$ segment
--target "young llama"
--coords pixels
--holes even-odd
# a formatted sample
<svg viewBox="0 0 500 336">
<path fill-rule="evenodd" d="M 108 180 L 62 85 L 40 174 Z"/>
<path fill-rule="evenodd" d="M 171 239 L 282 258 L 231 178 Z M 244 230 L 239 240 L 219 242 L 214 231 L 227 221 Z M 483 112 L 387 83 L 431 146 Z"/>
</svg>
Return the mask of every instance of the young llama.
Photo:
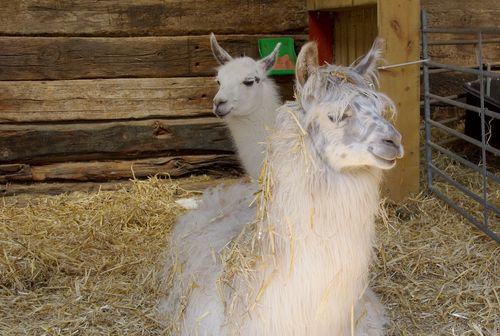
<svg viewBox="0 0 500 336">
<path fill-rule="evenodd" d="M 316 44 L 312 42 L 305 45 L 299 53 L 296 70 L 296 102 L 288 102 L 279 109 L 275 132 L 268 140 L 265 172 L 259 195 L 259 209 L 257 218 L 248 210 L 253 184 L 236 184 L 223 191 L 225 196 L 232 194 L 233 198 L 221 197 L 221 189 L 207 193 L 201 207 L 181 217 L 172 236 L 172 251 L 167 266 L 174 278 L 167 298 L 161 303 L 160 310 L 176 322 L 173 335 L 271 335 L 304 336 L 384 335 L 384 317 L 383 308 L 373 292 L 368 290 L 368 270 L 375 233 L 374 220 L 379 204 L 379 186 L 383 169 L 391 169 L 403 154 L 400 134 L 384 117 L 384 113 L 394 111 L 394 106 L 388 97 L 376 91 L 376 63 L 380 56 L 381 40 L 377 39 L 369 53 L 354 67 L 341 67 L 333 65 L 318 66 Z M 234 257 L 228 262 L 227 253 L 239 245 L 247 247 L 245 257 Z M 219 209 L 212 207 L 220 199 Z"/>
<path fill-rule="evenodd" d="M 273 80 L 267 76 L 267 72 L 272 68 L 276 61 L 281 43 L 277 44 L 272 53 L 261 60 L 256 61 L 249 57 L 232 58 L 218 43 L 213 32 L 210 36 L 211 48 L 214 56 L 220 65 L 216 77 L 219 85 L 219 89 L 213 100 L 213 110 L 215 115 L 224 120 L 230 131 L 237 149 L 238 155 L 247 173 L 254 179 L 258 179 L 264 157 L 264 149 L 262 145 L 268 135 L 267 130 L 273 127 L 276 115 L 276 109 L 280 106 L 281 102 L 277 88 Z"/>
</svg>

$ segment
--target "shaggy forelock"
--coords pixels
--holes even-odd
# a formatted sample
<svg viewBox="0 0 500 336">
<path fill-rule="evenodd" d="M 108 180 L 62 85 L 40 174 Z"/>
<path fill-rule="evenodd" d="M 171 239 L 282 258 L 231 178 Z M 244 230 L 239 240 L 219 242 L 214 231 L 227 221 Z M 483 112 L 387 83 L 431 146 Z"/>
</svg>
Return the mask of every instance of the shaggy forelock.
<svg viewBox="0 0 500 336">
<path fill-rule="evenodd" d="M 361 75 L 351 68 L 332 65 L 327 65 L 317 69 L 308 79 L 302 90 L 298 95 L 301 99 L 321 104 L 329 104 L 332 108 L 327 112 L 335 119 L 339 119 L 346 110 L 350 109 L 360 112 L 369 111 L 380 115 L 387 112 L 394 114 L 395 110 L 392 100 L 383 93 L 375 91 L 376 85 L 374 82 Z M 318 116 L 311 113 L 305 113 L 305 121 L 307 125 Z"/>
</svg>

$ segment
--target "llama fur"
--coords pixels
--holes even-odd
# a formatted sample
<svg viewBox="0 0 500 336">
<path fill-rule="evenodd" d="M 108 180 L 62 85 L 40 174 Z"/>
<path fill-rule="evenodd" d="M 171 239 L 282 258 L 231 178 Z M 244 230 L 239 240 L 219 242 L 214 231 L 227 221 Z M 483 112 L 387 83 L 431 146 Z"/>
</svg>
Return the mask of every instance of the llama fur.
<svg viewBox="0 0 500 336">
<path fill-rule="evenodd" d="M 259 211 L 256 217 L 248 207 L 253 198 L 255 184 L 236 184 L 229 187 L 219 187 L 206 194 L 200 207 L 180 218 L 172 235 L 172 246 L 166 266 L 175 278 L 167 297 L 160 306 L 162 313 L 175 321 L 173 335 L 188 335 L 383 335 L 386 321 L 383 308 L 376 296 L 368 287 L 368 271 L 375 234 L 374 220 L 379 207 L 379 186 L 383 169 L 390 169 L 403 154 L 399 133 L 383 118 L 382 112 L 395 109 L 388 98 L 372 89 L 371 69 L 381 46 L 378 39 L 369 54 L 360 63 L 364 68 L 345 68 L 328 65 L 320 68 L 312 61 L 317 50 L 314 44 L 307 44 L 299 55 L 297 77 L 297 101 L 287 103 L 279 109 L 275 132 L 268 140 L 265 172 L 259 195 Z M 220 256 L 225 248 L 241 236 L 242 229 L 244 234 L 253 234 L 252 250 L 256 257 L 252 270 L 238 274 L 221 286 L 220 280 L 226 272 Z M 254 222 L 256 229 L 244 232 Z"/>
<path fill-rule="evenodd" d="M 229 129 L 244 169 L 253 179 L 258 179 L 264 157 L 264 148 L 262 144 L 268 135 L 268 130 L 273 127 L 276 115 L 276 109 L 282 104 L 277 87 L 274 81 L 268 77 L 267 73 L 275 63 L 281 43 L 277 45 L 271 54 L 260 60 L 254 60 L 249 57 L 233 58 L 219 45 L 213 33 L 210 39 L 212 51 L 219 64 L 216 79 L 219 84 L 219 89 L 214 99 L 214 113 L 223 120 Z"/>
</svg>

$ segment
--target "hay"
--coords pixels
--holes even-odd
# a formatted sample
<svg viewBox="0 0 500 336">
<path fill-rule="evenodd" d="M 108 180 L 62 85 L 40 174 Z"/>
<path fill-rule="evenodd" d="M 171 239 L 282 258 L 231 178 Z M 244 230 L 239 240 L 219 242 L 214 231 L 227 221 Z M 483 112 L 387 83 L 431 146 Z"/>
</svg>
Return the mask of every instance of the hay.
<svg viewBox="0 0 500 336">
<path fill-rule="evenodd" d="M 377 223 L 378 239 L 376 263 L 372 269 L 374 290 L 379 294 L 388 309 L 391 321 L 390 335 L 497 335 L 500 327 L 500 265 L 499 260 L 500 246 L 474 227 L 465 219 L 433 195 L 424 190 L 417 196 L 399 204 L 385 200 L 382 213 Z M 435 153 L 432 161 L 445 172 L 480 196 L 483 187 L 480 175 L 445 156 Z M 482 210 L 479 204 L 466 197 L 459 190 L 437 179 L 435 186 L 478 218 L 481 218 Z M 493 204 L 500 204 L 500 189 L 493 181 L 488 185 L 490 200 Z M 490 220 L 490 227 L 500 233 L 500 218 L 492 216 Z M 493 172 L 498 174 L 500 169 L 492 167 Z"/>
<path fill-rule="evenodd" d="M 147 181 L 134 181 L 131 187 L 113 192 L 79 193 L 62 196 L 6 197 L 0 209 L 0 335 L 161 335 L 167 333 L 156 320 L 154 308 L 160 295 L 161 256 L 166 247 L 167 238 L 176 217 L 185 210 L 174 200 L 193 195 L 180 187 L 185 182 L 154 178 Z M 433 196 L 424 192 L 413 198 L 398 204 L 385 201 L 383 214 L 377 223 L 378 237 L 376 262 L 373 268 L 373 286 L 388 309 L 391 320 L 390 335 L 497 335 L 500 312 L 500 272 L 498 258 L 500 247 Z M 446 171 L 467 180 L 468 173 L 452 162 L 440 159 Z M 450 193 L 468 207 L 468 201 L 450 189 Z M 470 175 L 470 187 L 477 188 L 474 177 Z M 499 202 L 500 194 L 497 190 L 492 197 Z"/>
<path fill-rule="evenodd" d="M 17 205 L 26 203 L 26 198 L 5 198 L 0 215 L 0 335 L 161 335 L 162 329 L 155 319 L 152 309 L 158 296 L 159 255 L 165 250 L 165 240 L 176 218 L 184 209 L 173 200 L 190 195 L 175 182 L 153 178 L 148 181 L 133 181 L 132 187 L 113 192 L 100 192 L 92 194 L 77 193 L 69 195 L 42 197 L 33 197 L 27 205 Z"/>
</svg>

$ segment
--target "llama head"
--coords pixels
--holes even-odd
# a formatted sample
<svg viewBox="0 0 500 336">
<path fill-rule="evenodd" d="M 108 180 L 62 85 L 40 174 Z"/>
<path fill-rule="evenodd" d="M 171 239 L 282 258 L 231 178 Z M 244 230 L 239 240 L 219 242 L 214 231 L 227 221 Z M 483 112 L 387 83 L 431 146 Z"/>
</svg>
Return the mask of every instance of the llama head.
<svg viewBox="0 0 500 336">
<path fill-rule="evenodd" d="M 377 62 L 380 58 L 383 43 L 382 39 L 377 38 L 368 54 L 355 65 L 348 67 L 329 65 L 319 66 L 317 58 L 317 45 L 313 42 L 307 43 L 301 50 L 297 59 L 296 74 L 296 97 L 303 109 L 302 121 L 310 137 L 313 149 L 322 160 L 329 166 L 338 171 L 344 169 L 366 166 L 376 167 L 382 169 L 389 169 L 394 166 L 397 158 L 401 158 L 404 152 L 401 143 L 401 135 L 385 117 L 387 113 L 395 113 L 395 107 L 391 99 L 376 90 L 377 80 Z"/>
<path fill-rule="evenodd" d="M 216 78 L 219 85 L 219 89 L 213 101 L 213 110 L 215 115 L 221 118 L 234 118 L 247 116 L 260 108 L 263 101 L 264 90 L 268 90 L 264 84 L 269 80 L 266 73 L 272 68 L 275 63 L 281 43 L 278 43 L 272 53 L 264 58 L 256 61 L 248 57 L 233 58 L 219 45 L 213 33 L 210 36 L 211 48 L 214 56 L 220 65 Z"/>
</svg>

